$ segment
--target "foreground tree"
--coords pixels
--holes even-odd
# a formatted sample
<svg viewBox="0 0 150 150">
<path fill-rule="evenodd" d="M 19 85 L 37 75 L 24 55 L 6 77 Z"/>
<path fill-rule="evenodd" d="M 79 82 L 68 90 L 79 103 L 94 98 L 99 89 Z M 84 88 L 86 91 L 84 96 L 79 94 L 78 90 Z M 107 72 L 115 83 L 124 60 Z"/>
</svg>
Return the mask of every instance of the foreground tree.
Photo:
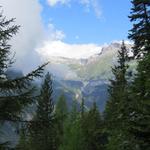
<svg viewBox="0 0 150 150">
<path fill-rule="evenodd" d="M 134 45 L 133 50 L 135 56 L 141 56 L 141 54 L 145 54 L 150 53 L 150 1 L 148 0 L 132 0 L 132 5 L 131 13 L 129 17 L 131 21 L 132 23 L 133 21 L 133 27 L 129 32 L 129 38 L 134 41 Z"/>
<path fill-rule="evenodd" d="M 135 138 L 137 147 L 141 150 L 149 150 L 150 136 L 150 68 L 150 54 L 146 56 L 145 56 L 143 60 L 139 62 L 138 68 L 137 69 L 137 73 L 134 81 L 131 88 L 130 99 L 130 104 L 129 102 L 130 108 L 130 122 L 129 131 L 133 136 Z"/>
<path fill-rule="evenodd" d="M 81 117 L 81 122 L 83 135 L 84 143 L 83 142 L 84 149 L 89 150 L 103 150 L 105 149 L 105 145 L 107 140 L 105 135 L 103 131 L 103 122 L 99 111 L 95 102 L 94 101 L 93 105 L 89 111 L 84 113 L 84 117 L 82 119 Z"/>
<path fill-rule="evenodd" d="M 133 149 L 129 145 L 129 134 L 128 136 L 126 131 L 128 124 L 128 106 L 128 90 L 127 92 L 128 86 L 126 76 L 127 71 L 128 67 L 127 63 L 128 59 L 127 52 L 128 54 L 128 52 L 124 43 L 123 41 L 121 48 L 118 52 L 118 56 L 117 65 L 116 65 L 112 68 L 112 72 L 114 76 L 114 79 L 110 80 L 110 85 L 108 90 L 109 94 L 109 100 L 106 105 L 105 115 L 105 119 L 107 126 L 107 130 L 109 135 L 108 140 L 109 138 L 109 142 L 107 148 L 109 150 L 118 150 L 127 149 L 127 146 L 129 150 Z M 128 138 L 124 138 L 127 137 L 128 137 Z"/>
<path fill-rule="evenodd" d="M 41 150 L 42 147 L 42 150 L 55 150 L 56 148 L 56 134 L 54 126 L 55 122 L 54 113 L 54 106 L 52 98 L 52 93 L 53 91 L 52 86 L 52 82 L 51 77 L 49 73 L 47 73 L 45 77 L 44 83 L 43 83 L 40 96 L 37 102 L 37 108 L 35 117 L 33 119 L 30 124 L 29 131 L 29 135 L 30 139 L 31 147 L 32 150 Z"/>
<path fill-rule="evenodd" d="M 14 25 L 14 19 L 6 20 L 5 16 L 4 18 L 2 12 L 0 12 L 0 124 L 4 123 L 5 121 L 14 122 L 20 121 L 20 113 L 28 104 L 32 103 L 33 97 L 33 92 L 35 89 L 32 84 L 32 82 L 34 78 L 41 77 L 45 64 L 39 67 L 35 70 L 25 76 L 18 78 L 10 80 L 5 72 L 11 67 L 14 62 L 13 57 L 11 57 L 11 46 L 9 43 L 10 39 L 11 41 L 12 36 L 16 34 L 20 26 Z"/>
<path fill-rule="evenodd" d="M 134 44 L 134 46 L 133 51 L 134 49 L 135 54 L 142 54 L 143 56 L 138 61 L 137 72 L 135 76 L 135 79 L 133 83 L 131 88 L 130 99 L 130 119 L 129 132 L 132 134 L 136 141 L 136 148 L 142 150 L 149 150 L 150 136 L 150 1 L 148 0 L 132 0 L 132 4 L 133 4 L 132 10 L 130 18 L 133 23 L 133 29 L 130 31 L 129 38 L 133 40 Z"/>
</svg>

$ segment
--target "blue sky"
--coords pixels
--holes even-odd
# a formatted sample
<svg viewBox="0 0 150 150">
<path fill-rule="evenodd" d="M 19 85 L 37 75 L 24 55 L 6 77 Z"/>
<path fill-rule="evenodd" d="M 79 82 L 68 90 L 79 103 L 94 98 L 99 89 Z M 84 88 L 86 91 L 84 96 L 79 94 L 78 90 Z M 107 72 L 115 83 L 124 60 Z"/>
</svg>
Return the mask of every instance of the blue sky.
<svg viewBox="0 0 150 150">
<path fill-rule="evenodd" d="M 128 31 L 131 27 L 131 23 L 129 21 L 128 16 L 130 12 L 131 5 L 130 0 L 68 0 L 70 1 L 64 0 L 51 0 L 40 0 L 40 2 L 43 8 L 42 11 L 42 19 L 44 23 L 45 28 L 47 28 L 48 24 L 51 23 L 56 27 L 54 28 L 61 30 L 65 34 L 65 38 L 63 40 L 64 42 L 72 44 L 73 43 L 92 43 L 101 44 L 108 43 L 112 41 L 117 40 L 127 39 Z M 100 14 L 96 14 L 96 11 L 92 4 L 92 3 L 96 2 L 96 8 L 99 13 Z M 83 1 L 83 3 L 81 2 L 79 1 Z M 88 4 L 85 2 L 89 2 Z"/>
</svg>

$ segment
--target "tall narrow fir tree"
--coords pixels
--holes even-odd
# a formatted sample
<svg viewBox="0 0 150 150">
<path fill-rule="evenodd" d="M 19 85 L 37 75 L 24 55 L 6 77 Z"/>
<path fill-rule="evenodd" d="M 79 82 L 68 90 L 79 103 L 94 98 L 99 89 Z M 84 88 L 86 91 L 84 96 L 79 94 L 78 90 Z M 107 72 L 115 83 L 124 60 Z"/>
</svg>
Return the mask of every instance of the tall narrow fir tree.
<svg viewBox="0 0 150 150">
<path fill-rule="evenodd" d="M 39 98 L 37 102 L 37 107 L 36 114 L 32 121 L 31 122 L 29 129 L 29 135 L 31 138 L 30 143 L 31 141 L 31 149 L 34 150 L 41 150 L 42 147 L 42 150 L 56 150 L 56 134 L 54 125 L 55 123 L 54 110 L 54 106 L 52 96 L 53 91 L 52 86 L 52 82 L 51 77 L 49 73 L 47 73 L 45 77 L 45 79 L 41 89 L 41 93 Z"/>
</svg>

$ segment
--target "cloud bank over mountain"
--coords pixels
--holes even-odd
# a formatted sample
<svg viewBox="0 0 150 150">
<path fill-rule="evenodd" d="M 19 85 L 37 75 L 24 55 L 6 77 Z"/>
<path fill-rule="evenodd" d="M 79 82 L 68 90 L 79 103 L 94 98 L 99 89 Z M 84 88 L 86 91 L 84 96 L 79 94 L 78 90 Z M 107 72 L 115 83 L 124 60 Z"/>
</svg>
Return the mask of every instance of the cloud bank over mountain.
<svg viewBox="0 0 150 150">
<path fill-rule="evenodd" d="M 57 40 L 53 41 L 45 41 L 43 45 L 43 47 L 37 49 L 37 52 L 42 56 L 47 59 L 53 57 L 61 57 L 72 58 L 76 59 L 87 58 L 93 55 L 101 52 L 101 46 L 94 44 L 69 44 L 65 43 L 60 40 Z"/>
</svg>

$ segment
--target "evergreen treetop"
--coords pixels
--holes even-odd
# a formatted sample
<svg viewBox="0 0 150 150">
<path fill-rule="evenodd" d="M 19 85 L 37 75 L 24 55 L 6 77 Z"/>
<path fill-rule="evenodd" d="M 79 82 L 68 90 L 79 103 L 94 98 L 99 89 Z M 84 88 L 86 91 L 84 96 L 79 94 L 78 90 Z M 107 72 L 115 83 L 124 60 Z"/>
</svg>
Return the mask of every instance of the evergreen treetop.
<svg viewBox="0 0 150 150">
<path fill-rule="evenodd" d="M 146 53 L 150 53 L 150 1 L 148 0 L 132 0 L 132 6 L 131 13 L 129 17 L 131 22 L 133 22 L 133 27 L 129 32 L 129 39 L 133 40 L 134 42 L 133 50 L 134 54 L 136 57 L 140 57 L 141 55 L 145 55 Z"/>
<path fill-rule="evenodd" d="M 32 121 L 30 122 L 29 127 L 30 146 L 32 150 L 41 150 L 42 147 L 42 150 L 56 150 L 56 147 L 59 145 L 56 145 L 56 133 L 54 125 L 55 125 L 54 108 L 53 100 L 52 95 L 53 91 L 52 86 L 52 82 L 51 77 L 49 73 L 47 73 L 45 77 L 44 81 L 41 88 L 40 96 L 37 101 L 37 108 L 36 113 Z"/>
<path fill-rule="evenodd" d="M 106 128 L 108 135 L 108 139 L 109 141 L 107 145 L 107 150 L 125 150 L 126 147 L 129 147 L 129 149 L 132 150 L 130 146 L 129 146 L 130 144 L 129 135 L 127 131 L 128 125 L 128 121 L 127 123 L 128 117 L 128 112 L 129 106 L 128 101 L 129 103 L 128 94 L 128 86 L 127 75 L 128 63 L 127 65 L 128 59 L 128 51 L 123 41 L 122 44 L 121 48 L 118 52 L 118 56 L 117 63 L 113 68 L 112 66 L 112 72 L 114 76 L 114 78 L 110 80 L 110 84 L 108 89 L 109 95 L 109 99 L 107 102 L 104 114 L 106 124 Z"/>
</svg>

